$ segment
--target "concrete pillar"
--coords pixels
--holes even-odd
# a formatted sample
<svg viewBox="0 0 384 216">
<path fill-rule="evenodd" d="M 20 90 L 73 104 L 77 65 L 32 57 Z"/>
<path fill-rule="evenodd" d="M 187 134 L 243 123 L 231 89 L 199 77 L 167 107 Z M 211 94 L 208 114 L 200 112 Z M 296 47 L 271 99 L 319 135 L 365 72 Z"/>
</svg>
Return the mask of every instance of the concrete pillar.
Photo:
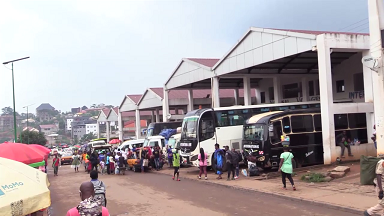
<svg viewBox="0 0 384 216">
<path fill-rule="evenodd" d="M 321 114 L 322 128 L 323 150 L 324 164 L 331 164 L 332 160 L 332 155 L 334 155 L 334 161 L 338 155 L 336 155 L 335 132 L 334 122 L 333 105 L 332 77 L 331 68 L 330 49 L 327 45 L 326 40 L 324 35 L 318 35 L 317 38 L 317 52 L 318 56 L 319 76 L 320 94 Z"/>
<path fill-rule="evenodd" d="M 220 102 L 219 85 L 219 77 L 213 77 L 211 82 L 212 82 L 211 88 L 212 94 L 211 92 L 212 98 L 212 107 L 216 108 L 220 107 Z"/>
<path fill-rule="evenodd" d="M 281 103 L 282 97 L 281 84 L 280 79 L 279 77 L 275 77 L 273 78 L 274 92 L 274 99 L 275 103 Z"/>
<path fill-rule="evenodd" d="M 234 98 L 235 102 L 234 105 L 239 105 L 239 89 L 237 88 L 235 89 L 234 90 Z"/>
<path fill-rule="evenodd" d="M 188 91 L 188 112 L 194 110 L 194 104 L 193 95 L 193 91 L 194 90 L 190 89 Z"/>
<path fill-rule="evenodd" d="M 136 108 L 135 113 L 135 129 L 136 129 L 135 131 L 136 139 L 140 139 L 141 135 L 141 127 L 140 112 L 138 108 Z"/>
<path fill-rule="evenodd" d="M 255 91 L 256 101 L 256 105 L 261 104 L 260 93 L 260 92 L 256 87 Z"/>
<path fill-rule="evenodd" d="M 100 122 L 97 121 L 97 132 L 98 130 L 97 138 L 100 138 Z M 73 127 L 71 124 L 72 131 L 71 129 L 72 139 L 73 137 Z"/>
<path fill-rule="evenodd" d="M 155 115 L 153 109 L 151 112 L 151 123 L 155 122 Z"/>
<path fill-rule="evenodd" d="M 168 117 L 166 117 L 170 114 L 169 110 L 169 106 L 168 95 L 169 91 L 164 88 L 163 93 L 163 108 L 162 106 L 163 110 L 162 109 L 163 113 L 163 122 L 168 122 Z"/>
<path fill-rule="evenodd" d="M 364 66 L 363 65 L 363 69 L 364 89 L 364 94 L 365 102 L 374 102 L 373 83 L 372 76 L 374 72 L 369 68 Z M 366 113 L 367 125 L 367 132 L 368 142 L 372 142 L 371 141 L 370 137 L 372 137 L 373 131 L 373 125 L 375 124 L 374 113 Z M 365 56 L 370 56 L 370 51 L 364 51 L 362 54 L 363 58 Z"/>
<path fill-rule="evenodd" d="M 110 138 L 110 122 L 108 121 L 106 121 L 106 131 L 107 141 L 109 144 Z"/>
<path fill-rule="evenodd" d="M 120 112 L 118 112 L 118 126 L 119 136 L 119 140 L 123 141 L 123 131 L 124 125 L 122 119 L 122 113 Z"/>
<path fill-rule="evenodd" d="M 378 61 L 378 65 L 377 72 L 372 72 L 372 79 L 374 103 L 374 110 L 376 129 L 377 153 L 378 158 L 384 156 L 384 109 L 382 104 L 384 97 L 384 82 L 383 84 L 384 69 L 383 65 L 384 65 L 383 59 L 382 48 L 381 29 L 384 29 L 384 17 L 383 2 L 375 0 L 368 0 L 368 6 L 370 38 L 370 55 Z M 367 127 L 371 127 L 368 124 Z"/>
<path fill-rule="evenodd" d="M 156 109 L 156 122 L 160 122 L 160 118 L 159 109 Z"/>
<path fill-rule="evenodd" d="M 302 77 L 301 79 L 302 93 L 302 101 L 304 102 L 308 101 L 309 95 L 308 86 L 308 82 L 306 77 Z"/>
<path fill-rule="evenodd" d="M 251 90 L 250 85 L 251 87 L 250 78 L 248 77 L 244 77 L 243 79 L 244 95 L 244 105 L 247 106 L 252 104 L 251 97 Z"/>
</svg>

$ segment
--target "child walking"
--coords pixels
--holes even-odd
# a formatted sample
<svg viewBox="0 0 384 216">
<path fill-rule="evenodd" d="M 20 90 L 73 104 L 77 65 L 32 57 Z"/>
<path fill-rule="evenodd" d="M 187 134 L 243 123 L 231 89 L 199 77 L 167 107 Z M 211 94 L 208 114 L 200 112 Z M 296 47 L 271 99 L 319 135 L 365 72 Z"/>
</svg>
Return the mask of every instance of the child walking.
<svg viewBox="0 0 384 216">
<path fill-rule="evenodd" d="M 293 171 L 292 162 L 294 157 L 292 153 L 290 152 L 289 151 L 289 147 L 287 146 L 283 146 L 283 151 L 284 151 L 280 156 L 279 172 L 280 170 L 282 174 L 282 177 L 283 189 L 286 189 L 286 179 L 287 177 L 292 186 L 293 190 L 296 190 L 292 176 Z"/>
<path fill-rule="evenodd" d="M 180 161 L 180 157 L 178 152 L 178 148 L 172 150 L 173 154 L 173 163 L 174 171 L 174 175 L 172 179 L 173 180 L 175 179 L 176 173 L 177 175 L 177 181 L 180 181 L 179 176 Z"/>
</svg>

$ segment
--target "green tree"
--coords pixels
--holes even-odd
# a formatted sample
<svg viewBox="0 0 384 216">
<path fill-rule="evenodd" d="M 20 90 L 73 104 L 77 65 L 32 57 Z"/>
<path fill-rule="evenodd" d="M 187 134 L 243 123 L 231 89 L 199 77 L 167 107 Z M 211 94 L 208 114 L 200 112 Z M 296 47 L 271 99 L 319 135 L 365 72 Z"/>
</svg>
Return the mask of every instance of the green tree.
<svg viewBox="0 0 384 216">
<path fill-rule="evenodd" d="M 77 137 L 74 138 L 74 143 L 75 145 L 80 143 L 79 142 L 79 141 Z"/>
<path fill-rule="evenodd" d="M 96 136 L 96 135 L 91 132 L 92 133 L 86 134 L 82 137 L 81 136 L 80 143 L 83 143 L 90 140 L 98 138 Z"/>
<path fill-rule="evenodd" d="M 10 107 L 5 107 L 1 109 L 2 114 L 0 115 L 13 115 L 13 111 L 14 112 L 12 108 Z M 19 116 L 19 115 L 16 111 L 16 115 Z"/>
<path fill-rule="evenodd" d="M 47 140 L 42 132 L 38 132 L 25 130 L 26 131 L 21 132 L 18 137 L 18 142 L 27 143 L 29 139 L 29 143 L 32 144 L 46 145 L 47 141 Z"/>
<path fill-rule="evenodd" d="M 62 120 L 60 120 L 59 123 L 59 129 L 64 130 L 65 130 L 65 122 Z"/>
</svg>

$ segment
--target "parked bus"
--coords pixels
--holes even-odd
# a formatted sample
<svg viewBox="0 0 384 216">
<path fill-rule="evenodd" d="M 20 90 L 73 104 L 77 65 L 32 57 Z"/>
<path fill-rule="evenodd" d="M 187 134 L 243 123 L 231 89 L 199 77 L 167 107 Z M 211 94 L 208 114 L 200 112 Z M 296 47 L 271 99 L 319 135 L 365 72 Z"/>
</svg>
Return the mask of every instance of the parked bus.
<svg viewBox="0 0 384 216">
<path fill-rule="evenodd" d="M 182 122 L 161 122 L 159 123 L 150 123 L 147 128 L 146 138 L 151 137 L 149 136 L 154 136 L 159 135 L 162 130 L 165 129 L 176 129 L 182 125 Z"/>
<path fill-rule="evenodd" d="M 280 160 L 280 155 L 283 151 L 281 136 L 289 136 L 290 140 L 290 147 L 295 159 L 294 168 L 308 165 L 323 164 L 323 152 L 322 133 L 321 116 L 320 109 L 315 109 L 290 110 L 282 111 L 276 111 L 255 115 L 248 119 L 243 127 L 244 138 L 242 143 L 244 151 L 250 160 L 256 163 L 259 168 L 278 168 Z M 357 139 L 363 143 L 368 143 L 367 134 L 366 113 L 353 113 L 349 114 L 334 114 L 336 136 L 345 130 L 352 143 Z"/>
<path fill-rule="evenodd" d="M 201 109 L 192 111 L 187 113 L 183 121 L 182 127 L 180 144 L 181 152 L 181 157 L 187 160 L 187 163 L 191 163 L 196 167 L 199 163 L 197 159 L 200 147 L 202 147 L 208 155 L 208 166 L 211 165 L 213 158 L 212 156 L 215 150 L 214 146 L 217 142 L 221 147 L 228 146 L 237 150 L 242 150 L 243 125 L 247 119 L 254 115 L 267 112 L 291 109 L 303 109 L 320 107 L 320 102 L 300 102 L 298 103 L 269 104 L 246 106 L 238 106 L 215 108 Z"/>
</svg>

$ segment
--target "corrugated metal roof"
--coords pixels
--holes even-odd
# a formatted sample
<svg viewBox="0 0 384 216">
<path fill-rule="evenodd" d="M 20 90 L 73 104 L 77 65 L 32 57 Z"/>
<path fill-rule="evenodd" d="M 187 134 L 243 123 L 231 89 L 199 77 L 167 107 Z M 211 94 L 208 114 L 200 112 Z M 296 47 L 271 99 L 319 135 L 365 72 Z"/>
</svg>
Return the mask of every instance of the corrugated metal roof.
<svg viewBox="0 0 384 216">
<path fill-rule="evenodd" d="M 135 122 L 133 119 L 132 121 L 130 121 L 124 122 L 124 128 L 134 128 L 136 127 Z M 147 121 L 145 120 L 140 120 L 141 129 L 142 128 L 148 127 L 147 126 Z"/>
<path fill-rule="evenodd" d="M 109 113 L 111 111 L 109 110 L 111 109 L 102 109 L 102 111 L 106 117 Z"/>
<path fill-rule="evenodd" d="M 202 65 L 209 67 L 213 67 L 220 59 L 216 59 L 200 58 L 185 58 L 187 59 L 195 62 Z"/>
<path fill-rule="evenodd" d="M 306 30 L 301 30 L 285 29 L 272 29 L 275 30 L 285 31 L 294 32 L 308 34 L 312 34 L 317 35 L 329 33 L 330 34 L 339 34 L 356 35 L 354 34 L 361 35 L 370 35 L 367 33 L 361 33 L 347 32 L 343 32 L 327 31 L 322 31 Z"/>
<path fill-rule="evenodd" d="M 56 128 L 56 125 L 51 124 L 49 125 L 40 125 L 40 128 L 44 129 L 51 128 Z"/>
<path fill-rule="evenodd" d="M 127 97 L 128 97 L 137 104 L 142 96 L 143 95 L 127 95 Z"/>
<path fill-rule="evenodd" d="M 127 112 L 122 112 L 122 117 L 135 117 L 135 111 L 129 111 Z M 140 116 L 151 116 L 152 114 L 152 112 L 150 111 L 140 111 Z M 175 110 L 170 110 L 171 115 L 172 114 L 175 114 Z M 159 115 L 162 115 L 162 110 L 159 110 Z M 156 116 L 156 113 L 155 114 Z"/>
<path fill-rule="evenodd" d="M 168 95 L 169 99 L 177 99 L 184 98 L 188 97 L 188 90 L 170 90 Z M 198 98 L 211 98 L 211 90 L 209 89 L 195 89 L 197 90 L 193 90 L 193 98 L 197 99 Z M 234 96 L 234 90 L 232 89 L 221 89 L 219 90 L 220 96 L 220 98 L 233 98 Z M 155 93 L 162 98 L 163 98 L 163 88 L 149 88 Z M 239 89 L 239 97 L 243 97 L 244 95 L 244 91 L 243 89 Z M 254 89 L 251 89 L 251 96 L 255 98 L 255 93 Z"/>
<path fill-rule="evenodd" d="M 54 110 L 55 108 L 48 103 L 42 103 L 41 105 L 36 108 L 36 110 L 40 111 L 41 110 Z"/>
</svg>

